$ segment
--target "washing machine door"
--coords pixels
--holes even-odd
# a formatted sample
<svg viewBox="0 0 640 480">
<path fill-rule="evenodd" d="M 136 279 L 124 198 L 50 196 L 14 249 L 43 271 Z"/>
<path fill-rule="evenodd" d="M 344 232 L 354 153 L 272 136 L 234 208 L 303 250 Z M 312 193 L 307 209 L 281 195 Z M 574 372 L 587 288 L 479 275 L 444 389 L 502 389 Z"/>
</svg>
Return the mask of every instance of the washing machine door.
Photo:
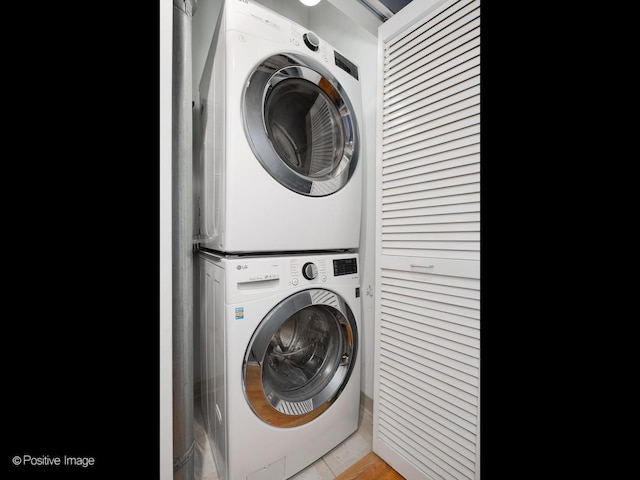
<svg viewBox="0 0 640 480">
<path fill-rule="evenodd" d="M 324 196 L 333 194 L 346 185 L 354 172 L 358 161 L 359 142 L 357 125 L 352 105 L 338 81 L 319 63 L 313 59 L 293 54 L 280 54 L 269 57 L 256 67 L 249 77 L 243 94 L 243 109 L 245 133 L 255 156 L 270 175 L 282 185 L 299 194 L 309 196 Z"/>
<path fill-rule="evenodd" d="M 269 424 L 280 427 L 292 427 L 304 424 L 316 418 L 330 406 L 342 392 L 350 377 L 357 352 L 357 328 L 353 312 L 342 298 L 333 292 L 323 289 L 308 289 L 292 295 L 273 308 L 260 324 L 251 339 L 245 355 L 242 372 L 245 397 L 256 415 Z"/>
</svg>

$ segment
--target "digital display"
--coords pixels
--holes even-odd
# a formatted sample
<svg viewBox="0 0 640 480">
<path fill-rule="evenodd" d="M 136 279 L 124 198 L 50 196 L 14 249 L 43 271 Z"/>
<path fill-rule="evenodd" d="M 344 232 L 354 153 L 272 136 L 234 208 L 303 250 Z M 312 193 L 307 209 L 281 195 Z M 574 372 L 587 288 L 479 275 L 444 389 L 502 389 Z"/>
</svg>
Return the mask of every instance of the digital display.
<svg viewBox="0 0 640 480">
<path fill-rule="evenodd" d="M 333 260 L 334 276 L 348 275 L 357 273 L 357 260 L 354 256 L 354 258 L 341 259 Z"/>
<path fill-rule="evenodd" d="M 357 66 L 348 60 L 343 56 L 336 51 L 334 51 L 335 63 L 337 66 L 344 70 L 351 75 L 356 79 L 358 79 L 358 70 Z"/>
</svg>

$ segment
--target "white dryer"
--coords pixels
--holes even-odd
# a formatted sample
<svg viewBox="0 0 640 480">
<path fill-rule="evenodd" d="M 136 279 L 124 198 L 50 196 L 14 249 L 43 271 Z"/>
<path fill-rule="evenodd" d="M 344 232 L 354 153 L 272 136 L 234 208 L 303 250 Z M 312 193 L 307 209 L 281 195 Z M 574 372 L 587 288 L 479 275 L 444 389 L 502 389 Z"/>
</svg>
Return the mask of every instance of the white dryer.
<svg viewBox="0 0 640 480">
<path fill-rule="evenodd" d="M 287 256 L 245 256 L 225 257 L 200 251 L 201 300 L 200 315 L 202 412 L 220 480 L 286 479 L 305 468 L 348 437 L 358 428 L 361 368 L 359 352 L 360 308 L 358 254 L 303 254 Z"/>
<path fill-rule="evenodd" d="M 199 238 L 203 247 L 226 253 L 271 252 L 352 249 L 359 247 L 362 194 L 362 138 L 360 124 L 362 106 L 359 69 L 355 64 L 309 30 L 249 0 L 224 1 L 205 65 L 199 88 L 201 104 L 199 122 L 200 140 L 198 172 Z"/>
</svg>

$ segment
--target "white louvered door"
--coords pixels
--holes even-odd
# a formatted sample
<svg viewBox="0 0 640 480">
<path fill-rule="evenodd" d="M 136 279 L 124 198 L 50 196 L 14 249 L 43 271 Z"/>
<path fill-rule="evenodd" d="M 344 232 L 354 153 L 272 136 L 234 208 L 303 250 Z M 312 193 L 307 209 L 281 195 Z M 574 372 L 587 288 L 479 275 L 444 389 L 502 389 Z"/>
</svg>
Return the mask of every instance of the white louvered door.
<svg viewBox="0 0 640 480">
<path fill-rule="evenodd" d="M 376 353 L 373 450 L 407 479 L 479 479 L 480 257 L 480 2 L 476 0 L 415 0 L 379 28 L 381 71 L 379 97 L 382 107 L 378 117 L 376 280 Z"/>
</svg>

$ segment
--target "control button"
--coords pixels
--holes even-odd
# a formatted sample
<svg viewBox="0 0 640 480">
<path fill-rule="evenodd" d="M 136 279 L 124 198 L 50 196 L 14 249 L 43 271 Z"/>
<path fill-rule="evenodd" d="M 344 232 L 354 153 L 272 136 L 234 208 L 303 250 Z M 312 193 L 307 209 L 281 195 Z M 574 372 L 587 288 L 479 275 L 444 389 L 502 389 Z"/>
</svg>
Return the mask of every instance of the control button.
<svg viewBox="0 0 640 480">
<path fill-rule="evenodd" d="M 326 282 L 327 281 L 327 277 L 326 275 L 322 275 L 321 280 L 322 282 Z"/>
<path fill-rule="evenodd" d="M 297 278 L 294 278 L 292 281 L 293 286 L 297 286 L 299 282 Z"/>
<path fill-rule="evenodd" d="M 290 40 L 294 45 L 299 46 L 299 41 L 297 39 L 293 38 L 290 39 Z"/>
<path fill-rule="evenodd" d="M 312 280 L 316 278 L 318 274 L 318 270 L 317 266 L 313 263 L 311 262 L 307 262 L 303 267 L 302 272 L 304 277 L 308 280 Z"/>
<path fill-rule="evenodd" d="M 317 51 L 319 48 L 320 39 L 313 33 L 312 32 L 308 32 L 303 35 L 303 39 L 308 48 L 312 50 L 313 51 Z"/>
</svg>

